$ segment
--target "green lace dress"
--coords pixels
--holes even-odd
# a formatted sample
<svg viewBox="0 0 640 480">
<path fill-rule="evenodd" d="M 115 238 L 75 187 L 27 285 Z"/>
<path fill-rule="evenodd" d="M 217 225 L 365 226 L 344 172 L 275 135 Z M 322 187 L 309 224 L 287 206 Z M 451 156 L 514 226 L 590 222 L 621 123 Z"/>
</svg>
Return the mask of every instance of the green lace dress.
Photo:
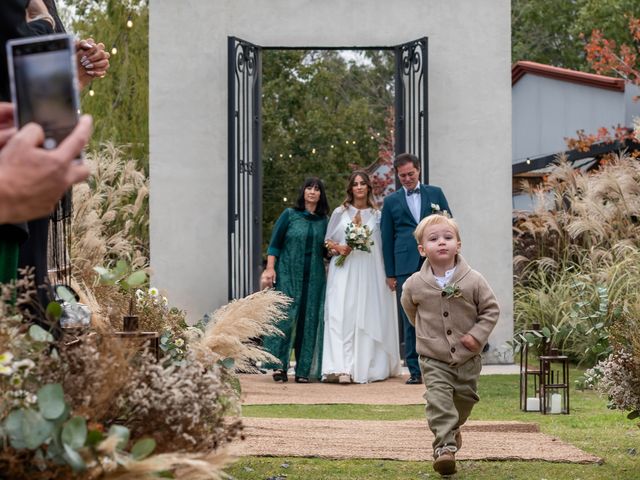
<svg viewBox="0 0 640 480">
<path fill-rule="evenodd" d="M 296 366 L 295 371 L 296 376 L 315 379 L 320 378 L 324 324 L 324 304 L 326 277 L 323 258 L 324 250 L 324 239 L 328 221 L 326 217 L 317 216 L 306 211 L 302 212 L 289 208 L 283 212 L 275 224 L 267 254 L 275 256 L 276 283 L 275 288 L 293 299 L 286 318 L 279 322 L 278 327 L 285 335 L 265 337 L 263 347 L 280 360 L 281 364 L 264 365 L 267 369 L 288 369 L 291 350 L 295 351 Z"/>
</svg>

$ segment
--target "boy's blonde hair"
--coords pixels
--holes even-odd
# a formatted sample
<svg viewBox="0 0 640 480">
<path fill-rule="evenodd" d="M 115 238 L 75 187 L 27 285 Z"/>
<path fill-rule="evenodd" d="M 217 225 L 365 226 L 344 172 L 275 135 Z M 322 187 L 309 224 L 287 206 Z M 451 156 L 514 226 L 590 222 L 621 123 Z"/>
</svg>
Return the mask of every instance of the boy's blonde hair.
<svg viewBox="0 0 640 480">
<path fill-rule="evenodd" d="M 446 216 L 442 214 L 431 214 L 420 221 L 414 232 L 414 236 L 418 244 L 421 244 L 423 235 L 426 228 L 433 225 L 445 224 L 452 228 L 454 231 L 458 242 L 461 242 L 459 228 L 455 220 Z"/>
</svg>

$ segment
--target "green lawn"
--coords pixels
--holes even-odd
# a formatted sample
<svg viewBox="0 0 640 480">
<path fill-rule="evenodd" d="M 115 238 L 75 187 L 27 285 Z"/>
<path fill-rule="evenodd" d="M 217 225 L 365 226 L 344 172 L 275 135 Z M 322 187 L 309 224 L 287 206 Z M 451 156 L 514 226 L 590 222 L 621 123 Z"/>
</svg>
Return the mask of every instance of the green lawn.
<svg viewBox="0 0 640 480">
<path fill-rule="evenodd" d="M 459 474 L 449 478 L 490 480 L 499 479 L 547 479 L 595 480 L 610 479 L 640 479 L 640 431 L 635 422 L 627 420 L 624 413 L 606 409 L 606 400 L 591 392 L 571 391 L 571 414 L 547 416 L 518 410 L 518 377 L 514 375 L 487 375 L 480 378 L 481 402 L 474 408 L 472 420 L 515 420 L 539 423 L 542 432 L 555 436 L 603 459 L 603 465 L 582 465 L 527 461 L 484 462 L 478 461 L 459 461 Z M 430 462 L 411 462 L 368 460 L 327 460 L 311 458 L 243 457 L 227 472 L 237 479 L 257 480 L 338 479 L 434 479 L 440 476 L 433 471 Z M 329 405 L 267 405 L 243 407 L 243 414 L 248 417 L 269 417 L 397 420 L 425 418 L 423 406 Z M 570 378 L 575 379 L 579 372 L 572 370 Z"/>
</svg>

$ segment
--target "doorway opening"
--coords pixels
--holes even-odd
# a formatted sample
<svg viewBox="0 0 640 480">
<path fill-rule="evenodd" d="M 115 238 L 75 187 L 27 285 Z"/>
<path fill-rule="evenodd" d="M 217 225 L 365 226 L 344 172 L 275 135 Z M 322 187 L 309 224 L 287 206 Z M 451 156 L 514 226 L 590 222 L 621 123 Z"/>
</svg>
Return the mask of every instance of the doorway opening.
<svg viewBox="0 0 640 480">
<path fill-rule="evenodd" d="M 378 201 L 395 189 L 395 178 L 390 167 L 394 156 L 402 152 L 414 153 L 422 162 L 422 181 L 428 184 L 427 87 L 427 37 L 392 47 L 370 47 L 264 48 L 231 36 L 228 44 L 229 66 L 229 110 L 228 119 L 229 143 L 228 204 L 229 232 L 229 299 L 240 298 L 258 290 L 264 255 L 274 222 L 283 210 L 295 202 L 301 184 L 307 176 L 318 176 L 325 182 L 331 209 L 344 200 L 347 177 L 354 168 L 367 168 L 375 179 Z"/>
</svg>

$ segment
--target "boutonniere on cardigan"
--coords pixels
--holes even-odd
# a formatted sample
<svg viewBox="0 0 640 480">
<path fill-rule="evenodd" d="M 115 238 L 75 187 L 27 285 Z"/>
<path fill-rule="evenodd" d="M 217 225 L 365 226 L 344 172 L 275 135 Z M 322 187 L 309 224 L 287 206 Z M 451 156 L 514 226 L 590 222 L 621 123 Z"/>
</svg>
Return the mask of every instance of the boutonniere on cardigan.
<svg viewBox="0 0 640 480">
<path fill-rule="evenodd" d="M 448 299 L 462 297 L 462 293 L 459 286 L 454 283 L 450 283 L 452 284 L 449 284 L 443 288 L 443 292 L 445 293 L 446 298 L 450 298 Z"/>
</svg>

